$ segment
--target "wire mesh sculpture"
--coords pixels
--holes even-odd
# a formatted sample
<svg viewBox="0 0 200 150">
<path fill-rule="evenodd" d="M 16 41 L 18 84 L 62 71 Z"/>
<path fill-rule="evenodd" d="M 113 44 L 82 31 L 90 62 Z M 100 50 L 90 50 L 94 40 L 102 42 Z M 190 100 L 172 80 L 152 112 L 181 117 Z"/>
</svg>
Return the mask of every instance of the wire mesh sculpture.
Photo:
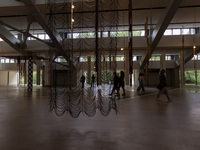
<svg viewBox="0 0 200 150">
<path fill-rule="evenodd" d="M 48 8 L 50 11 L 49 20 L 49 24 L 52 30 L 60 31 L 59 32 L 62 37 L 61 45 L 65 54 L 70 57 L 70 61 L 63 58 L 55 47 L 50 47 L 49 50 L 50 86 L 49 100 L 50 104 L 50 110 L 55 112 L 59 117 L 68 112 L 72 117 L 77 118 L 82 113 L 90 117 L 94 116 L 98 109 L 102 115 L 107 116 L 112 109 L 117 113 L 116 95 L 110 96 L 109 95 L 112 86 L 108 84 L 111 79 L 111 71 L 117 71 L 110 68 L 117 68 L 115 60 L 111 62 L 112 57 L 116 58 L 117 44 L 117 38 L 111 36 L 107 42 L 102 37 L 102 33 L 105 31 L 109 33 L 112 32 L 117 35 L 118 16 L 118 12 L 114 10 L 118 9 L 118 0 L 108 0 L 110 1 L 103 0 L 87 1 L 81 0 L 73 3 L 76 9 L 73 10 L 73 17 L 72 19 L 71 9 L 72 5 L 71 1 L 55 0 L 47 0 Z M 97 80 L 100 79 L 100 84 L 95 87 L 91 87 L 87 83 L 82 89 L 80 79 L 83 74 L 87 71 L 87 77 L 86 81 L 90 84 L 91 73 L 96 71 L 96 75 Z M 85 56 L 89 59 L 88 63 L 80 62 L 80 58 Z M 99 68 L 95 70 L 93 68 L 98 64 Z M 91 57 L 96 60 L 93 64 Z M 105 61 L 105 58 L 109 58 L 109 62 Z M 73 31 L 72 28 L 72 20 L 73 18 Z M 103 49 L 108 49 L 108 51 L 104 51 Z M 94 56 L 97 56 L 101 59 L 98 59 Z M 98 32 L 98 36 L 94 35 Z M 62 58 L 62 61 L 57 61 Z M 110 9 L 112 11 L 106 11 Z"/>
</svg>

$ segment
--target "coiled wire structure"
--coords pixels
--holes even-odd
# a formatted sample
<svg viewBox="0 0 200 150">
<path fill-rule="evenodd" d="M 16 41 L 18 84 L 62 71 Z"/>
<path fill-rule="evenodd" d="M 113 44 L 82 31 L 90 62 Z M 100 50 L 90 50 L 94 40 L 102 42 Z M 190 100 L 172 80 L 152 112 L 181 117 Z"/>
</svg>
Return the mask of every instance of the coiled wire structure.
<svg viewBox="0 0 200 150">
<path fill-rule="evenodd" d="M 75 7 L 73 11 L 73 18 L 75 21 L 73 24 L 73 29 L 72 31 L 71 18 L 71 1 L 61 0 L 47 0 L 49 15 L 49 24 L 52 30 L 60 31 L 59 32 L 62 38 L 61 44 L 63 49 L 63 53 L 70 57 L 71 63 L 64 59 L 63 62 L 57 62 L 61 55 L 57 49 L 50 47 L 49 50 L 49 58 L 50 90 L 49 95 L 50 111 L 54 111 L 59 116 L 69 113 L 73 118 L 77 118 L 82 113 L 90 117 L 94 116 L 98 109 L 102 115 L 107 116 L 113 108 L 117 115 L 118 111 L 116 101 L 116 96 L 108 96 L 111 92 L 112 86 L 110 82 L 112 79 L 112 72 L 116 71 L 117 66 L 115 60 L 112 62 L 112 58 L 116 56 L 117 46 L 117 39 L 114 35 L 107 40 L 98 35 L 95 39 L 95 33 L 112 32 L 110 31 L 117 33 L 118 19 L 118 12 L 114 11 L 119 7 L 118 0 L 92 0 L 88 1 L 80 0 L 73 3 Z M 81 87 L 80 79 L 86 70 L 92 71 L 97 74 L 100 73 L 100 84 L 94 87 L 90 87 L 90 84 L 86 84 L 84 88 Z M 92 70 L 91 64 L 78 61 L 85 56 L 89 56 L 94 57 L 95 60 L 94 65 L 99 64 L 98 70 Z M 103 60 L 97 60 L 95 57 L 97 52 Z M 104 61 L 106 56 L 110 61 Z M 83 38 L 86 34 L 88 38 Z M 89 83 L 89 77 L 86 82 Z M 94 28 L 98 26 L 98 32 L 96 28 Z M 105 48 L 109 51 L 104 51 Z M 98 23 L 97 20 L 97 14 L 98 16 Z M 112 11 L 106 11 L 108 10 L 114 10 Z"/>
</svg>

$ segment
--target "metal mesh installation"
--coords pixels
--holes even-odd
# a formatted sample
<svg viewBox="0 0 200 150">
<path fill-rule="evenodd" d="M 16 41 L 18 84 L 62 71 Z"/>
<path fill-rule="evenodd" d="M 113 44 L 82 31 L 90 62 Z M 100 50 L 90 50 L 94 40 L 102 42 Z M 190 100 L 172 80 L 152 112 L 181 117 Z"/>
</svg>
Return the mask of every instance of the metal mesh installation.
<svg viewBox="0 0 200 150">
<path fill-rule="evenodd" d="M 50 110 L 55 112 L 58 116 L 62 116 L 64 113 L 69 114 L 74 118 L 78 117 L 80 113 L 82 113 L 90 117 L 94 116 L 98 110 L 102 115 L 107 116 L 112 109 L 117 113 L 116 95 L 110 96 L 109 95 L 112 89 L 110 82 L 112 79 L 112 73 L 117 69 L 116 63 L 114 59 L 116 55 L 117 47 L 117 38 L 114 36 L 109 36 L 109 38 L 103 38 L 103 34 L 116 34 L 118 29 L 118 12 L 116 11 L 118 7 L 118 0 L 89 0 L 91 1 L 80 0 L 75 2 L 71 1 L 55 0 L 47 0 L 49 13 L 49 24 L 52 30 L 59 33 L 61 38 L 60 42 L 61 48 L 55 46 L 49 48 L 49 60 L 50 90 L 49 96 Z M 92 73 L 95 75 L 95 86 L 91 86 Z M 83 88 L 80 80 L 83 74 L 85 77 L 85 83 Z M 83 58 L 88 60 L 85 62 L 80 61 Z M 75 9 L 72 9 L 72 5 L 74 5 Z M 75 22 L 71 22 L 73 18 Z"/>
</svg>

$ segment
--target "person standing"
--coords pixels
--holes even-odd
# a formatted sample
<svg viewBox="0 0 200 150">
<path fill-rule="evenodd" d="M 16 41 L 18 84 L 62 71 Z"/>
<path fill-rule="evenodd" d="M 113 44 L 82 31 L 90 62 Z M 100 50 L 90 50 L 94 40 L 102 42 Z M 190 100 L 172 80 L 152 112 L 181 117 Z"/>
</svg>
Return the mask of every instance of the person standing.
<svg viewBox="0 0 200 150">
<path fill-rule="evenodd" d="M 95 77 L 93 73 L 91 79 L 92 79 L 91 82 L 91 87 L 95 87 L 94 86 Z"/>
<path fill-rule="evenodd" d="M 83 76 L 82 74 L 80 81 L 82 84 L 82 88 L 84 88 L 85 78 L 84 74 Z"/>
<path fill-rule="evenodd" d="M 159 79 L 159 85 L 156 87 L 159 89 L 157 97 L 157 100 L 159 100 L 159 96 L 164 93 L 166 96 L 169 102 L 172 102 L 171 98 L 168 96 L 168 92 L 166 88 L 167 83 L 166 85 L 166 83 L 165 70 L 166 69 L 162 69 L 160 72 Z"/>
<path fill-rule="evenodd" d="M 120 91 L 120 86 L 123 90 L 123 94 L 121 95 L 125 95 L 124 82 L 124 72 L 122 71 L 120 72 L 119 83 L 119 89 Z"/>
<path fill-rule="evenodd" d="M 145 92 L 144 85 L 143 86 L 144 74 L 143 73 L 139 73 L 138 82 L 139 80 L 139 85 L 137 89 L 137 93 L 138 92 L 142 89 L 143 92 Z"/>
</svg>

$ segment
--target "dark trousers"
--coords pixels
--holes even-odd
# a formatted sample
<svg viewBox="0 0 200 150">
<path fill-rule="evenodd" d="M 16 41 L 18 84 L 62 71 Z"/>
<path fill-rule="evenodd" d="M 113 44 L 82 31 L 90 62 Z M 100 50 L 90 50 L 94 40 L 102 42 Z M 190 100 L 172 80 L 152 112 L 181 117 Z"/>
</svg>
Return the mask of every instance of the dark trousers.
<svg viewBox="0 0 200 150">
<path fill-rule="evenodd" d="M 142 89 L 143 93 L 145 90 L 143 84 L 140 84 L 138 88 L 137 89 L 138 93 L 142 87 Z"/>
<path fill-rule="evenodd" d="M 82 82 L 82 88 L 84 88 L 84 82 Z"/>
</svg>

